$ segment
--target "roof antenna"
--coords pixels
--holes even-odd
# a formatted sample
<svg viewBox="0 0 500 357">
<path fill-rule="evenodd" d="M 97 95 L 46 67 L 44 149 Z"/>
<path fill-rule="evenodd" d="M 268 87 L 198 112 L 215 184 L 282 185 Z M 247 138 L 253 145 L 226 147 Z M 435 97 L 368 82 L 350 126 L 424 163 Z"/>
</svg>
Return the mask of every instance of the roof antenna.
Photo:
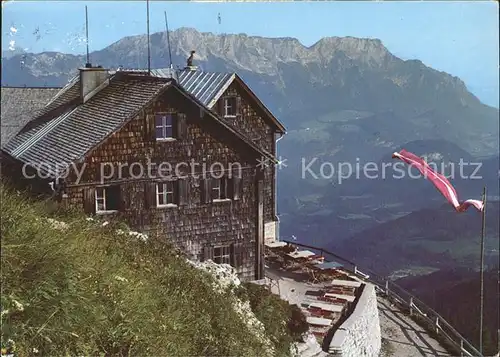
<svg viewBox="0 0 500 357">
<path fill-rule="evenodd" d="M 88 25 L 88 15 L 87 6 L 85 6 L 86 25 L 86 59 L 87 59 L 85 67 L 87 68 L 91 68 L 92 67 L 90 62 L 89 53 L 89 44 Z"/>
<path fill-rule="evenodd" d="M 148 57 L 148 75 L 152 74 L 151 73 L 151 65 L 150 46 L 150 35 L 149 16 L 149 0 L 146 0 L 147 6 L 147 39 Z"/>
<path fill-rule="evenodd" d="M 172 61 L 171 49 L 170 45 L 169 34 L 168 24 L 166 11 L 164 11 L 165 23 L 167 35 L 167 42 L 169 54 L 169 68 L 171 69 L 173 68 Z"/>
</svg>

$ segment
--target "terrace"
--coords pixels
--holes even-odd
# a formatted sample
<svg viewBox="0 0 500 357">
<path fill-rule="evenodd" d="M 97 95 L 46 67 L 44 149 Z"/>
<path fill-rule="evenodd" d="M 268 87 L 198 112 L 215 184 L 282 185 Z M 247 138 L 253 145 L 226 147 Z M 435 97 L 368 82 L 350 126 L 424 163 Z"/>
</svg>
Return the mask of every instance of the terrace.
<svg viewBox="0 0 500 357">
<path fill-rule="evenodd" d="M 265 243 L 266 278 L 265 282 L 270 288 L 272 292 L 278 294 L 284 299 L 301 307 L 306 317 L 310 327 L 310 331 L 315 335 L 319 343 L 331 338 L 336 330 L 347 318 L 352 312 L 362 292 L 364 283 L 344 268 L 342 264 L 332 261 L 325 261 L 325 257 L 308 250 L 301 250 L 295 245 L 284 242 Z"/>
</svg>

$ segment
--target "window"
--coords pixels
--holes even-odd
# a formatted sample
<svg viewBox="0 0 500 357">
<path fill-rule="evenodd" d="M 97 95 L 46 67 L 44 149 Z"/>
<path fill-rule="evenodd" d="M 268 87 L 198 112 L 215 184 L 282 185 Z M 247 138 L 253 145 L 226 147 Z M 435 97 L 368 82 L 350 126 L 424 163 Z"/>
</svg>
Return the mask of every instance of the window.
<svg viewBox="0 0 500 357">
<path fill-rule="evenodd" d="M 155 114 L 156 140 L 162 140 L 174 138 L 174 119 L 172 114 Z"/>
<path fill-rule="evenodd" d="M 169 182 L 160 183 L 156 185 L 156 195 L 157 201 L 156 203 L 158 207 L 170 205 L 176 205 L 176 181 L 167 181 Z"/>
<path fill-rule="evenodd" d="M 221 178 L 217 179 L 212 179 L 211 195 L 211 199 L 214 200 L 222 200 L 227 198 L 227 192 L 226 188 L 227 184 L 227 180 L 224 178 Z"/>
<path fill-rule="evenodd" d="M 96 188 L 95 193 L 95 208 L 96 212 L 115 212 L 119 210 L 120 202 L 120 190 L 119 186 L 107 186 L 105 187 L 100 187 Z"/>
<path fill-rule="evenodd" d="M 242 199 L 242 190 L 241 177 L 224 177 L 216 179 L 215 178 L 202 180 L 200 185 L 201 189 L 201 203 L 209 203 L 219 201 L 234 200 L 236 201 Z"/>
<path fill-rule="evenodd" d="M 237 114 L 237 101 L 236 97 L 228 97 L 224 98 L 224 109 L 223 114 L 224 112 L 224 117 L 235 117 Z"/>
<path fill-rule="evenodd" d="M 230 248 L 229 246 L 220 246 L 218 247 L 214 247 L 213 256 L 213 261 L 218 264 L 229 264 L 231 263 Z"/>
<path fill-rule="evenodd" d="M 203 247 L 203 255 L 202 259 L 205 261 L 210 260 L 218 264 L 228 264 L 236 268 L 242 267 L 245 259 L 244 246 L 242 241 L 237 242 L 233 242 L 230 244 L 221 245 L 216 247 L 209 245 Z"/>
</svg>

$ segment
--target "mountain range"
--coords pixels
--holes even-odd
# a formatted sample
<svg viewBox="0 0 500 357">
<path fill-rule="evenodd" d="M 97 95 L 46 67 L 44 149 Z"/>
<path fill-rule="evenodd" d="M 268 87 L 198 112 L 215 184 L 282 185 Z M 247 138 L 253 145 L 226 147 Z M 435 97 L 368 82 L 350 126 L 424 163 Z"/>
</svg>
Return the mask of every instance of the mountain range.
<svg viewBox="0 0 500 357">
<path fill-rule="evenodd" d="M 376 229 L 402 217 L 420 209 L 441 207 L 443 199 L 430 183 L 422 179 L 394 179 L 390 168 L 388 178 L 369 179 L 355 167 L 369 162 L 379 167 L 390 161 L 392 152 L 403 148 L 446 164 L 464 162 L 482 164 L 482 179 L 475 180 L 459 177 L 452 179 L 462 198 L 480 198 L 482 187 L 487 185 L 489 195 L 498 196 L 498 179 L 499 111 L 480 102 L 459 78 L 430 68 L 417 59 L 403 60 L 395 56 L 377 39 L 346 37 L 324 37 L 308 48 L 293 38 L 268 38 L 235 34 L 201 33 L 191 28 L 181 28 L 170 33 L 170 45 L 174 66 L 182 68 L 190 51 L 196 49 L 195 64 L 206 71 L 233 71 L 238 73 L 288 129 L 287 135 L 279 142 L 278 153 L 287 163 L 278 171 L 278 210 L 281 222 L 281 234 L 284 239 L 294 234 L 298 240 L 321 246 L 335 246 L 366 230 Z M 87 60 L 84 56 L 51 52 L 37 53 L 18 53 L 2 58 L 2 86 L 63 86 Z M 126 37 L 90 55 L 91 63 L 109 68 L 147 68 L 147 36 L 141 35 Z M 151 34 L 151 64 L 153 68 L 169 67 L 167 32 Z M 350 178 L 339 181 L 346 174 L 338 168 L 354 167 Z M 313 160 L 315 177 L 302 168 Z M 473 167 L 465 169 L 469 176 Z"/>
</svg>

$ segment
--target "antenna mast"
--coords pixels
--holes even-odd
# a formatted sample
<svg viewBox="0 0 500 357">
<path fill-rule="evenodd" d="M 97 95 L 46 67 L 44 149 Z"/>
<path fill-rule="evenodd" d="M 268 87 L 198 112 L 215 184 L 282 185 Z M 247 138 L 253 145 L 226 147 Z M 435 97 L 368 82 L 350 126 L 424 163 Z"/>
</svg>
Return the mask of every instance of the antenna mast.
<svg viewBox="0 0 500 357">
<path fill-rule="evenodd" d="M 85 6 L 86 25 L 86 58 L 87 60 L 86 67 L 90 67 L 89 48 L 89 44 L 88 25 L 88 15 L 87 6 Z"/>
<path fill-rule="evenodd" d="M 148 57 L 148 75 L 152 74 L 151 73 L 151 65 L 150 46 L 150 35 L 149 16 L 149 0 L 146 0 L 147 6 L 147 39 Z"/>
<path fill-rule="evenodd" d="M 165 21 L 166 30 L 167 34 L 167 40 L 169 55 L 169 66 L 172 70 L 173 67 L 172 62 L 171 48 L 170 46 L 169 33 L 168 24 L 166 11 L 164 11 Z"/>
</svg>

